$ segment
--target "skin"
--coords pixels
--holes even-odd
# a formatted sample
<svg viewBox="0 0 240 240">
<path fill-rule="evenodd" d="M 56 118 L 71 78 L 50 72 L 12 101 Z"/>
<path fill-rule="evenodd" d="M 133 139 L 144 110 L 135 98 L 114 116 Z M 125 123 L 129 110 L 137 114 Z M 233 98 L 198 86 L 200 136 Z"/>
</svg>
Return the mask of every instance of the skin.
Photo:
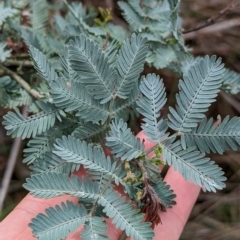
<svg viewBox="0 0 240 240">
<path fill-rule="evenodd" d="M 179 238 L 193 207 L 200 191 L 200 187 L 188 182 L 177 172 L 171 167 L 170 167 L 164 180 L 171 186 L 177 196 L 176 199 L 177 204 L 170 209 L 167 209 L 167 212 L 160 212 L 161 216 L 162 224 L 160 224 L 154 229 L 155 233 L 154 240 L 177 240 Z M 36 198 L 29 194 L 28 194 L 6 218 L 0 223 L 0 239 L 5 240 L 32 240 L 36 239 L 32 234 L 31 230 L 28 226 L 32 218 L 34 218 L 39 212 L 45 213 L 45 209 L 49 207 L 53 207 L 57 204 L 70 200 L 77 203 L 78 199 L 73 197 L 67 196 L 58 197 L 50 199 L 44 199 Z M 118 240 L 122 233 L 122 232 L 116 229 L 111 223 L 111 219 L 107 219 L 108 229 L 107 236 L 112 240 Z M 77 240 L 83 228 L 81 225 L 75 233 L 70 234 L 67 240 Z M 145 139 L 146 150 L 153 146 L 153 143 L 147 142 L 144 135 L 141 131 L 137 136 L 141 139 Z M 79 177 L 84 176 L 84 170 L 82 169 L 76 173 Z M 116 187 L 116 190 L 123 194 L 121 187 Z"/>
</svg>

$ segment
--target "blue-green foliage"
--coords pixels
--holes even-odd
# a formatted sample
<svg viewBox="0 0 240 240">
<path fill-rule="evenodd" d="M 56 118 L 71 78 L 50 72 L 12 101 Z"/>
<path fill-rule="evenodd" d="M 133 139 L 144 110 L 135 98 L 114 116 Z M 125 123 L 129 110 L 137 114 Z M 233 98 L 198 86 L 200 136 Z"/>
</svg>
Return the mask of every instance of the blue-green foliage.
<svg viewBox="0 0 240 240">
<path fill-rule="evenodd" d="M 140 87 L 141 92 L 144 96 L 137 101 L 138 106 L 137 111 L 144 116 L 143 120 L 145 123 L 141 125 L 144 132 L 149 138 L 149 140 L 156 142 L 160 142 L 170 134 L 166 134 L 167 127 L 167 123 L 164 119 L 159 120 L 161 110 L 164 106 L 167 100 L 164 86 L 162 80 L 158 79 L 160 78 L 154 74 L 147 74 L 146 78 L 142 78 L 142 81 Z"/>
<path fill-rule="evenodd" d="M 66 204 L 62 202 L 60 206 L 58 204 L 55 208 L 51 207 L 46 209 L 46 215 L 41 213 L 35 218 L 34 218 L 29 226 L 34 229 L 33 232 L 36 237 L 41 240 L 54 240 L 61 239 L 58 237 L 64 238 L 68 236 L 69 232 L 73 232 L 82 224 L 87 221 L 87 212 L 84 206 L 75 205 L 71 202 L 67 200 Z"/>
<path fill-rule="evenodd" d="M 153 239 L 152 223 L 144 222 L 145 216 L 140 210 L 151 206 L 143 200 L 147 187 L 151 188 L 155 201 L 163 205 L 159 209 L 171 207 L 175 204 L 175 194 L 162 179 L 158 167 L 162 161 L 181 173 L 185 179 L 209 191 L 215 191 L 224 187 L 225 178 L 220 168 L 203 154 L 211 152 L 223 153 L 227 149 L 237 150 L 240 145 L 239 117 L 218 119 L 217 126 L 213 119 L 207 119 L 204 114 L 215 99 L 221 87 L 231 94 L 239 93 L 239 74 L 224 69 L 220 58 L 216 56 L 192 59 L 180 33 L 181 20 L 178 14 L 180 0 L 133 0 L 119 3 L 124 19 L 128 22 L 129 31 L 110 22 L 104 23 L 104 27 L 94 24 L 94 19 L 97 15 L 95 10 L 86 8 L 80 3 L 75 2 L 70 5 L 64 0 L 68 11 L 65 17 L 58 15 L 54 17 L 56 27 L 55 31 L 48 31 L 49 4 L 44 0 L 31 2 L 30 8 L 32 13 L 31 26 L 27 30 L 12 21 L 7 22 L 23 39 L 28 47 L 33 66 L 36 70 L 29 82 L 36 79 L 40 82 L 33 87 L 41 93 L 41 100 L 32 104 L 31 89 L 15 84 L 16 75 L 0 77 L 0 90 L 1 104 L 5 107 L 13 107 L 30 104 L 30 116 L 24 117 L 17 108 L 4 116 L 3 124 L 12 137 L 30 138 L 24 153 L 24 161 L 34 171 L 23 186 L 37 197 L 46 198 L 67 195 L 75 197 L 80 203 L 67 202 L 47 209 L 45 214 L 38 214 L 29 225 L 38 239 L 62 239 L 84 223 L 81 239 L 110 239 L 106 236 L 107 228 L 104 218 L 111 218 L 116 227 L 126 232 L 127 236 L 137 240 Z M 183 76 L 179 83 L 179 92 L 176 96 L 176 108 L 169 107 L 168 117 L 164 118 L 161 113 L 167 101 L 163 80 L 154 73 L 141 77 L 145 62 L 158 68 L 167 68 L 176 71 Z M 141 126 L 148 141 L 153 143 L 153 157 L 149 157 L 143 140 L 137 138 L 130 128 L 140 114 L 143 118 Z M 6 16 L 0 17 L 0 24 L 17 12 L 0 6 Z M 115 189 L 115 185 L 121 185 L 128 196 L 129 200 L 119 195 Z M 87 175 L 80 179 L 76 174 L 78 170 Z"/>
<path fill-rule="evenodd" d="M 199 122 L 204 118 L 204 114 L 208 109 L 212 102 L 214 102 L 217 95 L 220 89 L 222 83 L 222 79 L 224 71 L 225 70 L 220 58 L 218 60 L 215 55 L 210 58 L 207 56 L 203 59 L 202 59 L 192 66 L 188 72 L 183 76 L 184 81 L 180 80 L 179 84 L 179 88 L 180 92 L 176 96 L 177 103 L 176 110 L 170 107 L 169 109 L 170 113 L 168 117 L 170 121 L 169 126 L 174 130 L 181 132 L 187 132 L 191 131 L 191 128 L 196 127 L 198 122 Z"/>
<path fill-rule="evenodd" d="M 240 146 L 240 128 L 239 130 L 240 122 L 240 118 L 236 117 L 229 120 L 229 115 L 221 121 L 221 117 L 219 125 L 214 122 L 212 118 L 208 120 L 204 118 L 199 125 L 198 128 L 193 128 L 191 132 L 182 134 L 181 137 L 181 141 L 185 143 L 182 144 L 189 147 L 191 146 L 197 146 L 200 151 L 209 153 L 212 152 L 222 154 L 225 150 L 232 149 L 236 151 Z"/>
<path fill-rule="evenodd" d="M 144 148 L 144 144 L 132 134 L 129 128 L 127 128 L 127 124 L 121 119 L 118 121 L 114 121 L 110 126 L 111 130 L 109 133 L 110 136 L 106 137 L 107 143 L 106 141 L 106 146 L 110 147 L 112 150 L 112 152 L 116 158 L 120 158 L 122 161 L 125 160 L 129 161 L 133 159 L 138 157 L 139 155 L 143 153 Z"/>
</svg>

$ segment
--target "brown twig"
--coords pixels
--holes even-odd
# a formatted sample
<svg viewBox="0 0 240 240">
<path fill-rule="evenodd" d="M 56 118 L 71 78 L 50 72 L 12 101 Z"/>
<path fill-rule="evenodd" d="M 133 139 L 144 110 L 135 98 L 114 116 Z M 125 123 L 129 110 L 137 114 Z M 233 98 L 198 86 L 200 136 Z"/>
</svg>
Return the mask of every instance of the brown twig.
<svg viewBox="0 0 240 240">
<path fill-rule="evenodd" d="M 5 171 L 4 174 L 2 184 L 0 191 L 0 212 L 2 209 L 3 205 L 6 195 L 8 191 L 9 184 L 11 179 L 14 167 L 18 156 L 22 141 L 20 137 L 16 138 L 15 138 L 13 143 L 12 150 L 10 154 L 9 158 L 7 162 L 7 166 Z M 23 116 L 27 116 L 28 112 L 28 108 L 25 106 L 24 105 L 23 112 Z"/>
<path fill-rule="evenodd" d="M 33 65 L 32 61 L 26 60 L 19 60 L 9 59 L 4 62 L 6 65 L 17 66 L 29 67 L 33 67 Z"/>
<path fill-rule="evenodd" d="M 181 32 L 184 34 L 186 34 L 192 32 L 197 31 L 201 29 L 209 26 L 215 24 L 217 20 L 229 13 L 233 11 L 237 8 L 240 8 L 240 4 L 238 4 L 232 3 L 212 17 L 210 18 L 205 22 L 192 29 L 184 31 Z"/>
<path fill-rule="evenodd" d="M 184 39 L 187 40 L 192 39 L 196 37 L 201 33 L 202 34 L 213 34 L 211 33 L 223 31 L 230 28 L 235 27 L 240 25 L 240 18 L 237 18 L 228 20 L 218 23 L 214 24 L 214 25 L 207 28 L 202 29 L 198 32 L 190 32 L 186 34 L 184 34 Z"/>
<path fill-rule="evenodd" d="M 32 88 L 31 87 L 28 83 L 24 80 L 16 73 L 12 71 L 6 67 L 1 64 L 0 65 L 0 69 L 3 70 L 3 73 L 9 76 L 14 80 L 20 84 L 25 90 L 35 98 L 38 99 L 42 97 L 43 97 L 38 91 Z"/>
<path fill-rule="evenodd" d="M 110 35 L 111 34 L 107 33 L 104 45 L 103 45 L 102 49 L 104 52 L 107 48 L 108 43 Z"/>
</svg>

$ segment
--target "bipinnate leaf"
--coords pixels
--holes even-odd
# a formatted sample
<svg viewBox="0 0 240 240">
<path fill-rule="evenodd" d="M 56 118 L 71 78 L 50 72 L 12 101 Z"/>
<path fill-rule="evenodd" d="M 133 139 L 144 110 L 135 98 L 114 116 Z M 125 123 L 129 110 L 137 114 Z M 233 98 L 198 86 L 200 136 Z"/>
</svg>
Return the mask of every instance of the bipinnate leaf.
<svg viewBox="0 0 240 240">
<path fill-rule="evenodd" d="M 192 182 L 201 187 L 205 190 L 210 191 L 216 192 L 216 189 L 222 189 L 226 186 L 223 182 L 227 179 L 222 175 L 224 174 L 220 167 L 218 167 L 215 163 L 198 151 L 195 151 L 195 147 L 190 147 L 185 150 L 183 149 L 180 141 L 176 141 L 175 143 L 169 144 L 171 142 L 167 141 L 169 143 L 164 145 L 163 150 L 163 159 L 168 165 L 172 165 L 174 169 L 181 173 L 186 180 Z"/>
<path fill-rule="evenodd" d="M 7 58 L 11 57 L 11 54 L 12 50 L 8 50 L 6 49 L 7 43 L 1 42 L 0 43 L 0 62 L 4 62 L 6 59 Z M 0 26 L 1 24 L 1 18 L 0 20 Z"/>
<path fill-rule="evenodd" d="M 78 139 L 82 140 L 91 139 L 97 136 L 105 131 L 104 127 L 100 125 L 96 124 L 88 123 L 86 123 L 78 127 L 72 132 L 71 136 L 72 136 Z"/>
<path fill-rule="evenodd" d="M 112 162 L 111 158 L 108 156 L 106 157 L 104 152 L 101 148 L 94 146 L 91 143 L 89 144 L 84 141 L 80 141 L 80 140 L 70 136 L 67 137 L 63 136 L 62 139 L 57 139 L 56 141 L 54 153 L 58 156 L 65 160 L 65 161 L 70 162 L 77 164 L 82 164 L 85 168 L 103 173 L 110 176 L 117 182 L 121 182 L 121 178 L 116 175 L 115 172 L 118 165 L 116 162 Z"/>
<path fill-rule="evenodd" d="M 117 83 L 117 89 L 115 94 L 119 97 L 124 99 L 129 97 L 130 92 L 131 92 L 139 78 L 140 74 L 143 70 L 144 65 L 147 52 L 147 47 L 146 43 L 147 39 L 142 37 L 139 33 L 139 35 L 133 34 L 130 38 L 126 39 L 123 43 L 123 45 L 117 57 L 116 68 L 118 74 Z"/>
<path fill-rule="evenodd" d="M 30 169 L 33 171 L 32 174 L 38 174 L 46 172 L 55 172 L 64 173 L 68 175 L 73 172 L 79 170 L 80 166 L 80 164 L 76 164 L 69 162 L 68 162 L 63 159 L 62 159 L 51 152 L 47 152 L 41 156 L 43 158 L 38 158 L 34 161 L 32 165 L 30 165 Z"/>
<path fill-rule="evenodd" d="M 34 30 L 35 31 L 40 33 L 43 34 L 45 33 L 45 28 L 48 23 L 48 8 L 49 10 L 48 2 L 45 0 L 36 0 L 31 2 L 31 6 L 33 13 L 32 11 L 31 17 L 32 27 Z"/>
<path fill-rule="evenodd" d="M 83 232 L 81 234 L 81 239 L 84 240 L 94 239 L 99 240 L 110 240 L 107 236 L 103 235 L 106 234 L 107 230 L 106 222 L 105 221 L 102 217 L 98 217 L 94 216 L 95 217 L 89 217 L 89 215 L 87 221 L 85 224 Z"/>
<path fill-rule="evenodd" d="M 80 116 L 80 118 L 87 122 L 98 123 L 100 120 L 103 124 L 107 120 L 109 112 L 106 104 L 100 104 L 98 100 L 93 99 L 91 95 L 88 94 L 81 83 L 72 81 L 67 83 L 63 78 L 59 78 L 57 81 L 53 81 L 51 85 L 51 92 L 54 104 L 58 107 L 65 110 L 67 112 L 77 111 L 76 116 Z"/>
<path fill-rule="evenodd" d="M 42 134 L 40 134 L 35 137 L 29 141 L 27 145 L 28 147 L 23 150 L 24 153 L 24 157 L 23 162 L 29 164 L 33 163 L 36 159 L 41 158 L 42 158 L 43 154 L 49 151 L 53 148 L 53 142 L 54 142 L 56 138 L 60 137 L 62 134 L 62 133 L 61 129 L 57 127 L 52 127 L 54 128 L 50 128 L 49 130 Z"/>
<path fill-rule="evenodd" d="M 3 3 L 1 3 L 0 6 L 0 28 L 4 22 L 5 22 L 8 17 L 12 17 L 14 15 L 18 12 L 17 10 L 9 7 L 3 7 Z"/>
<path fill-rule="evenodd" d="M 109 188 L 99 199 L 98 202 L 100 204 L 104 207 L 103 212 L 105 212 L 108 217 L 113 218 L 112 222 L 118 228 L 126 231 L 126 235 L 134 239 L 141 240 L 149 240 L 153 238 L 154 234 L 150 227 L 150 223 L 142 222 L 144 215 L 140 213 L 138 209 L 134 209 L 132 205 L 125 198 L 120 196 L 119 194 Z"/>
<path fill-rule="evenodd" d="M 218 93 L 223 80 L 224 66 L 221 62 L 220 58 L 217 59 L 215 55 L 211 57 L 207 56 L 202 59 L 198 61 L 190 67 L 189 71 L 183 76 L 184 81 L 180 80 L 179 85 L 180 92 L 176 96 L 177 102 L 176 111 L 171 107 L 169 107 L 170 114 L 168 114 L 169 121 L 169 127 L 179 132 L 190 132 L 192 128 L 197 126 L 197 123 L 201 121 L 205 117 L 204 112 L 206 112 L 211 104 L 215 99 Z"/>
<path fill-rule="evenodd" d="M 144 22 L 144 18 L 140 16 L 139 15 L 128 3 L 122 1 L 118 1 L 118 4 L 120 8 L 123 12 L 123 14 L 122 14 L 126 20 L 129 24 L 133 31 L 141 30 L 145 28 L 146 28 L 146 26 Z"/>
<path fill-rule="evenodd" d="M 145 135 L 149 137 L 149 141 L 161 143 L 169 134 L 165 132 L 168 128 L 167 122 L 163 119 L 159 120 L 161 110 L 165 104 L 167 100 L 166 98 L 166 94 L 164 86 L 162 80 L 158 79 L 160 78 L 154 74 L 148 74 L 147 76 L 142 78 L 140 88 L 141 93 L 145 96 L 140 98 L 137 102 L 137 111 L 144 116 L 143 121 L 146 122 L 140 126 L 143 128 Z"/>
<path fill-rule="evenodd" d="M 44 111 L 42 111 L 34 115 L 28 117 L 24 117 L 16 107 L 15 109 L 15 113 L 13 112 L 8 112 L 4 117 L 3 126 L 4 124 L 7 131 L 7 135 L 12 135 L 12 137 L 20 137 L 23 139 L 32 137 L 36 137 L 37 134 L 40 134 L 48 130 L 52 127 L 53 127 L 57 118 L 61 121 L 61 115 L 65 117 L 65 113 L 63 111 L 59 110 L 53 105 L 49 103 L 42 102 L 38 102 L 38 106 Z"/>
<path fill-rule="evenodd" d="M 57 80 L 58 78 L 54 68 L 50 65 L 45 55 L 38 49 L 31 45 L 30 44 L 29 49 L 31 58 L 33 62 L 34 67 L 40 76 L 46 81 L 47 81 L 50 85 L 53 80 Z"/>
<path fill-rule="evenodd" d="M 193 128 L 191 132 L 183 133 L 181 136 L 181 144 L 189 147 L 193 146 L 197 146 L 200 151 L 204 153 L 206 152 L 208 153 L 212 152 L 222 154 L 226 150 L 232 149 L 236 151 L 240 146 L 240 117 L 234 117 L 230 120 L 228 115 L 223 120 L 219 119 L 220 123 L 219 122 L 219 126 L 217 122 L 214 123 L 213 118 L 208 119 L 204 117 L 199 126 L 195 128 Z"/>
<path fill-rule="evenodd" d="M 231 70 L 227 69 L 226 69 L 224 73 L 223 80 L 223 86 L 220 88 L 225 92 L 231 94 L 236 94 L 240 92 L 240 74 Z"/>
<path fill-rule="evenodd" d="M 159 179 L 155 185 L 153 187 L 154 190 L 163 204 L 165 208 L 171 208 L 172 206 L 176 204 L 176 201 L 175 203 L 174 198 L 176 198 L 176 194 L 174 194 L 173 190 L 170 189 L 170 185 L 169 185 L 161 179 Z"/>
<path fill-rule="evenodd" d="M 108 62 L 108 58 L 104 54 L 104 52 L 100 49 L 98 45 L 88 39 L 83 35 L 79 35 L 81 36 L 75 38 L 75 40 L 71 40 L 68 47 L 68 57 L 70 64 L 71 68 L 78 73 L 80 77 L 79 80 L 86 86 L 88 93 L 96 99 L 101 100 L 100 103 L 102 104 L 108 102 L 113 96 L 113 90 L 115 82 L 115 72 L 110 66 Z"/>
<path fill-rule="evenodd" d="M 89 179 L 84 178 L 81 180 L 76 176 L 72 174 L 71 179 L 66 174 L 55 172 L 45 172 L 41 174 L 35 175 L 34 174 L 31 178 L 27 178 L 26 183 L 22 186 L 31 192 L 34 196 L 42 198 L 48 198 L 65 195 L 67 194 L 73 196 L 84 198 L 92 198 L 94 199 L 98 197 L 98 191 L 99 187 L 97 182 L 94 182 Z"/>
<path fill-rule="evenodd" d="M 106 137 L 107 143 L 106 141 L 106 146 L 110 147 L 112 151 L 116 158 L 121 158 L 122 161 L 125 160 L 129 161 L 133 159 L 138 157 L 144 150 L 144 144 L 137 138 L 132 134 L 130 129 L 128 128 L 126 123 L 121 119 L 120 120 L 116 120 L 111 123 L 110 126 L 111 130 L 109 134 L 110 136 Z"/>
<path fill-rule="evenodd" d="M 41 213 L 36 216 L 36 218 L 33 218 L 29 226 L 32 230 L 35 237 L 40 240 L 58 240 L 66 238 L 70 232 L 74 232 L 77 228 L 87 220 L 87 211 L 83 205 L 76 205 L 72 202 L 68 201 L 66 203 L 62 202 L 61 205 L 56 205 L 54 208 L 50 207 L 45 210 L 45 214 Z"/>
</svg>

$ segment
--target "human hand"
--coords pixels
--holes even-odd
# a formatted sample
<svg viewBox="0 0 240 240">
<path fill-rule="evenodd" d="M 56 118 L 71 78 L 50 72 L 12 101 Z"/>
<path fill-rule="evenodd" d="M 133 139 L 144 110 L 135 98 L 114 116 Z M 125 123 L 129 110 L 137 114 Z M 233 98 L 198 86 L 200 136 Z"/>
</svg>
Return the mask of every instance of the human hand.
<svg viewBox="0 0 240 240">
<path fill-rule="evenodd" d="M 154 240 L 177 240 L 180 236 L 196 200 L 200 190 L 200 187 L 186 181 L 178 172 L 174 171 L 172 167 L 170 167 L 164 180 L 171 186 L 171 188 L 177 196 L 176 199 L 177 204 L 170 209 L 167 209 L 167 212 L 160 212 L 162 224 L 157 225 L 154 230 L 155 234 Z M 36 198 L 29 194 L 28 194 L 6 218 L 0 223 L 0 240 L 32 240 L 37 239 L 32 236 L 31 229 L 27 226 L 38 213 L 45 213 L 45 208 L 52 207 L 68 200 L 78 203 L 78 199 L 70 196 L 63 196 L 50 199 L 44 199 Z M 111 240 L 118 240 L 123 233 L 111 223 L 111 219 L 107 219 L 108 230 L 107 235 Z M 68 240 L 75 240 L 79 239 L 80 234 L 84 226 L 80 226 L 77 231 L 69 235 Z M 145 140 L 146 149 L 152 148 L 153 144 Z M 141 140 L 145 138 L 143 132 L 139 132 L 138 136 Z M 84 170 L 82 169 L 76 174 L 80 176 L 84 175 Z M 120 187 L 115 188 L 123 195 L 125 195 Z"/>
</svg>

